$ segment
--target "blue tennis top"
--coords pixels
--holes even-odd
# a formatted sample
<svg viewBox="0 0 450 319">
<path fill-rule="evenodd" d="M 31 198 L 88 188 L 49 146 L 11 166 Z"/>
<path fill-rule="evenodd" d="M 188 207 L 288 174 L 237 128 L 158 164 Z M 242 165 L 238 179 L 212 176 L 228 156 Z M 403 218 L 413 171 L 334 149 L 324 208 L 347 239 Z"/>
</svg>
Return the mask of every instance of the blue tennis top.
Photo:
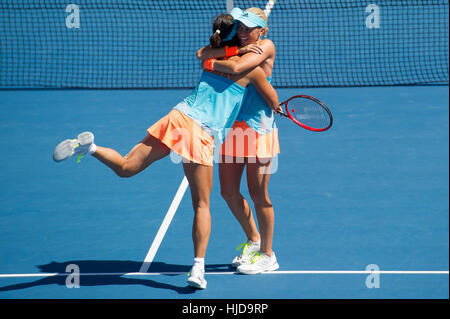
<svg viewBox="0 0 450 319">
<path fill-rule="evenodd" d="M 253 85 L 249 85 L 246 90 L 242 104 L 242 106 L 237 118 L 238 121 L 245 121 L 249 127 L 255 130 L 260 134 L 267 134 L 271 132 L 276 128 L 276 124 L 274 118 L 274 114 L 272 110 L 265 101 L 264 99 Z M 271 77 L 266 77 L 269 82 L 271 82 Z"/>
<path fill-rule="evenodd" d="M 220 143 L 223 143 L 227 132 L 233 125 L 239 113 L 246 88 L 239 85 L 233 81 L 222 76 L 208 72 L 203 72 L 197 85 L 190 95 L 173 108 L 187 115 L 203 128 L 206 132 L 214 137 L 219 139 Z"/>
</svg>

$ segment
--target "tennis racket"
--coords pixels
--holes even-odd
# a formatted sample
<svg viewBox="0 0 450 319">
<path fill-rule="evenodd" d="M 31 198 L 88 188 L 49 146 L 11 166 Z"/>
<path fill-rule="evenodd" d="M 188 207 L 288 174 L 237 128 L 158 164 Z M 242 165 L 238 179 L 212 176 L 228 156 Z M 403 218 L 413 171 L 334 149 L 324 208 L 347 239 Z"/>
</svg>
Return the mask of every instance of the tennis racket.
<svg viewBox="0 0 450 319">
<path fill-rule="evenodd" d="M 281 103 L 280 106 L 284 106 L 285 112 L 281 111 L 277 113 L 288 118 L 298 125 L 308 130 L 318 132 L 326 131 L 332 126 L 333 122 L 332 114 L 328 107 L 324 103 L 313 97 L 305 95 L 296 95 Z"/>
</svg>

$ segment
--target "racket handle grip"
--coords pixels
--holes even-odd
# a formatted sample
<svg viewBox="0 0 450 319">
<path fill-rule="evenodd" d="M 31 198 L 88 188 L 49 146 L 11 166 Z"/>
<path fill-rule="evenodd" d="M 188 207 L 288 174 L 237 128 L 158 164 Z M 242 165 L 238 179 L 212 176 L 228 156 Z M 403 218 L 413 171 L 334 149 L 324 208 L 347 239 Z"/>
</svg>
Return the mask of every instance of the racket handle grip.
<svg viewBox="0 0 450 319">
<path fill-rule="evenodd" d="M 279 112 L 274 112 L 276 113 L 286 117 L 289 117 L 287 114 L 282 111 L 277 111 Z"/>
</svg>

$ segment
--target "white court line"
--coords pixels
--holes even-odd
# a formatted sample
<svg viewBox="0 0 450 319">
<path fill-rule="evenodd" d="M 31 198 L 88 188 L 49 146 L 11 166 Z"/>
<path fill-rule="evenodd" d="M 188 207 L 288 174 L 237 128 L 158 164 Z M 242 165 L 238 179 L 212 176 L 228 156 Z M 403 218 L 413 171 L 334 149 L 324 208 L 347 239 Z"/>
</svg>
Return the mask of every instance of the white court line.
<svg viewBox="0 0 450 319">
<path fill-rule="evenodd" d="M 276 0 L 268 0 L 268 1 L 265 7 L 264 11 L 267 16 L 269 16 L 271 12 L 271 11 L 274 6 L 276 2 Z M 234 7 L 234 1 L 232 0 L 226 0 L 226 8 L 227 12 L 230 12 Z"/>
<path fill-rule="evenodd" d="M 275 4 L 276 0 L 269 0 L 267 3 L 265 8 L 264 11 L 268 17 L 271 12 L 271 11 Z"/>
<path fill-rule="evenodd" d="M 143 273 L 147 272 L 153 260 L 165 234 L 180 203 L 189 184 L 186 177 L 185 175 L 171 204 L 161 225 L 146 256 L 142 265 L 139 272 Z"/>
<path fill-rule="evenodd" d="M 285 271 L 272 271 L 263 273 L 263 274 L 274 275 L 308 275 L 312 274 L 323 275 L 329 275 L 378 274 L 407 275 L 449 275 L 449 271 L 439 271 L 417 270 L 404 271 L 398 270 L 384 270 L 374 271 L 360 270 L 362 271 L 354 270 L 289 270 Z M 112 272 L 108 273 L 79 273 L 80 276 L 148 276 L 171 275 L 186 275 L 188 272 L 150 272 L 152 273 L 144 272 Z M 77 273 L 25 273 L 21 274 L 0 274 L 0 278 L 12 278 L 35 277 L 51 277 L 75 275 Z M 239 274 L 236 272 L 219 272 L 206 272 L 205 275 L 232 275 Z"/>
<path fill-rule="evenodd" d="M 232 0 L 226 0 L 226 11 L 229 12 L 234 8 L 234 1 Z"/>
</svg>

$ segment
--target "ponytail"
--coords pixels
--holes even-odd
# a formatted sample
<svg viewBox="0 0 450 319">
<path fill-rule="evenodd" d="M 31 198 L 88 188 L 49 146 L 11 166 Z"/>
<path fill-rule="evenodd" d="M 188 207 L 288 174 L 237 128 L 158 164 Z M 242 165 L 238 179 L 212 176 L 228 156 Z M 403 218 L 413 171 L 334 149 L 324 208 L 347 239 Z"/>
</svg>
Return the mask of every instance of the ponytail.
<svg viewBox="0 0 450 319">
<path fill-rule="evenodd" d="M 213 48 L 218 48 L 222 46 L 222 39 L 220 35 L 221 32 L 220 29 L 216 29 L 214 33 L 210 38 L 210 43 Z"/>
<path fill-rule="evenodd" d="M 213 33 L 211 37 L 210 36 L 210 41 L 211 47 L 216 48 L 224 47 L 226 45 L 230 45 L 229 42 L 231 41 L 223 41 L 223 39 L 227 39 L 227 37 L 233 30 L 234 25 L 234 21 L 233 17 L 229 14 L 223 14 L 216 17 L 216 18 L 213 24 Z"/>
</svg>

